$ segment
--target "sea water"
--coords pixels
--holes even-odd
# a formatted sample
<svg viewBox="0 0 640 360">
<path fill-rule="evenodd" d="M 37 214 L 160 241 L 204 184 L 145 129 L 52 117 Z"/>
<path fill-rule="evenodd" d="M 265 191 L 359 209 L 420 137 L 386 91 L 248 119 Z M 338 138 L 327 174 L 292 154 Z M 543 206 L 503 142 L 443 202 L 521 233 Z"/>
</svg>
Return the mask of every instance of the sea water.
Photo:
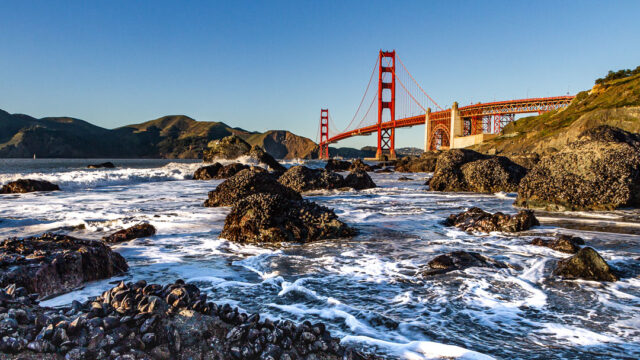
<svg viewBox="0 0 640 360">
<path fill-rule="evenodd" d="M 431 174 L 371 174 L 378 188 L 361 191 L 320 191 L 303 194 L 309 199 L 334 209 L 341 220 L 358 229 L 360 234 L 351 238 L 277 247 L 235 244 L 219 237 L 229 208 L 208 208 L 201 205 L 220 180 L 196 181 L 190 179 L 201 162 L 168 160 L 113 160 L 117 169 L 87 169 L 85 165 L 102 160 L 0 160 L 0 184 L 20 178 L 44 179 L 60 185 L 62 192 L 0 195 L 0 238 L 33 236 L 50 231 L 96 240 L 114 231 L 146 220 L 157 228 L 156 236 L 134 240 L 112 247 L 126 258 L 131 268 L 126 275 L 87 284 L 84 288 L 41 302 L 47 306 L 58 306 L 99 294 L 121 280 L 165 283 L 180 278 L 199 286 L 220 304 L 229 303 L 244 311 L 276 319 L 326 323 L 329 330 L 346 344 L 391 358 L 414 359 L 449 358 L 472 359 L 592 359 L 633 359 L 640 358 L 640 212 L 634 209 L 605 212 L 537 213 L 542 225 L 520 234 L 469 234 L 441 224 L 450 213 L 457 213 L 474 206 L 493 212 L 515 213 L 515 194 L 431 193 L 425 183 Z M 551 237 L 557 234 L 579 235 L 611 264 L 628 276 L 615 283 L 559 280 L 550 275 L 556 261 L 569 255 L 529 244 L 534 237 Z M 473 251 L 513 265 L 510 269 L 471 268 L 426 278 L 418 275 L 432 257 L 455 250 Z M 321 162 L 306 162 L 307 166 L 320 167 Z M 396 181 L 402 175 L 411 177 L 411 181 Z"/>
</svg>

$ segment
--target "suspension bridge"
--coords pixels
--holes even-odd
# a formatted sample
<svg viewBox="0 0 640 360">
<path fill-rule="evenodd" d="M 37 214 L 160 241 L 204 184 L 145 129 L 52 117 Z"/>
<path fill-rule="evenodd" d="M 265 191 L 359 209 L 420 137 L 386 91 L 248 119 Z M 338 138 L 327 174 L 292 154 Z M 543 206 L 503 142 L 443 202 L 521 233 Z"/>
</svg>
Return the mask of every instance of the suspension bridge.
<svg viewBox="0 0 640 360">
<path fill-rule="evenodd" d="M 480 143 L 498 135 L 504 126 L 515 119 L 515 114 L 542 113 L 568 106 L 574 96 L 564 96 L 497 101 L 488 103 L 479 103 L 461 107 L 455 102 L 447 109 L 440 106 L 424 90 L 407 69 L 395 51 L 381 51 L 373 69 L 366 89 L 355 114 L 344 130 L 338 131 L 328 109 L 321 109 L 320 118 L 319 135 L 320 159 L 329 159 L 329 145 L 351 137 L 370 135 L 377 132 L 377 150 L 375 160 L 392 160 L 396 158 L 395 147 L 395 129 L 425 124 L 424 151 L 442 149 L 461 148 Z M 377 72 L 377 86 L 373 81 Z"/>
</svg>

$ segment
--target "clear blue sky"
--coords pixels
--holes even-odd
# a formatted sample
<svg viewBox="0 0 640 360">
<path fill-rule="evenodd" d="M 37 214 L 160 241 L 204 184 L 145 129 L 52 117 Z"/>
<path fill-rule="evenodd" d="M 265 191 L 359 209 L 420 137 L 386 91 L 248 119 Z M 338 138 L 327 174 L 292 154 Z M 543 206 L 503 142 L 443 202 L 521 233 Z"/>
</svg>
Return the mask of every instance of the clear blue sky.
<svg viewBox="0 0 640 360">
<path fill-rule="evenodd" d="M 202 1 L 0 1 L 0 110 L 37 116 L 73 116 L 109 128 L 153 119 L 168 114 L 184 114 L 199 120 L 218 121 L 251 130 L 286 129 L 316 140 L 320 107 L 329 107 L 337 128 L 343 128 L 355 112 L 379 49 L 394 49 L 426 91 L 443 105 L 501 99 L 558 95 L 590 88 L 594 80 L 610 70 L 640 66 L 640 1 Z M 398 132 L 397 146 L 422 146 L 422 128 L 417 127 Z M 341 142 L 340 146 L 374 145 L 374 136 Z"/>
</svg>

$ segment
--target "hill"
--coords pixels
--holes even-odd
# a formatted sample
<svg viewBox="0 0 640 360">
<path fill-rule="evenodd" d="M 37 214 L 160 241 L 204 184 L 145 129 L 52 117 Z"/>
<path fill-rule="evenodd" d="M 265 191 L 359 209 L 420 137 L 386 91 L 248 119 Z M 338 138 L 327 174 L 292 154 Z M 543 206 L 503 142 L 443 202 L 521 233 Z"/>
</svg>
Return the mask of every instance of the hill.
<svg viewBox="0 0 640 360">
<path fill-rule="evenodd" d="M 491 153 L 515 154 L 520 153 L 532 153 L 545 154 L 555 152 L 573 140 L 583 131 L 602 125 L 608 125 L 636 133 L 640 132 L 640 74 L 631 72 L 629 76 L 621 78 L 609 76 L 610 79 L 598 79 L 596 84 L 591 90 L 578 93 L 569 106 L 564 109 L 553 111 L 537 116 L 523 118 L 509 124 L 504 129 L 500 136 L 471 148 L 480 152 Z"/>
<path fill-rule="evenodd" d="M 312 140 L 288 132 L 272 131 L 264 133 L 252 132 L 239 128 L 233 128 L 221 122 L 201 122 L 184 115 L 172 115 L 141 123 L 129 125 L 114 129 L 106 129 L 82 120 L 68 117 L 49 117 L 38 119 L 22 114 L 10 114 L 0 109 L 0 157 L 5 158 L 12 157 L 16 158 L 36 156 L 46 158 L 200 158 L 209 141 L 219 139 L 232 134 L 251 139 L 251 143 L 261 145 L 276 158 L 285 158 L 314 156 Z"/>
</svg>

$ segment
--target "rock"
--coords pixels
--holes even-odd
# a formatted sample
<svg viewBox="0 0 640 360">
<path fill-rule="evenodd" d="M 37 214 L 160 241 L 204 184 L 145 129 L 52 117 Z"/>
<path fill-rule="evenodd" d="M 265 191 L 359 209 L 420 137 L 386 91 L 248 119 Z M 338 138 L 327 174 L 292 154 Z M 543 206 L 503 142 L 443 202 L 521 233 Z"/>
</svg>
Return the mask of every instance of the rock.
<svg viewBox="0 0 640 360">
<path fill-rule="evenodd" d="M 344 180 L 344 185 L 352 188 L 356 190 L 360 190 L 364 189 L 375 188 L 376 185 L 366 171 L 358 169 L 356 169 L 348 175 Z"/>
<path fill-rule="evenodd" d="M 15 284 L 20 287 L 24 287 L 29 293 L 36 293 L 42 297 L 66 292 L 87 282 L 107 278 L 129 270 L 126 262 L 120 254 L 114 252 L 106 245 L 101 242 L 77 239 L 69 236 L 47 233 L 41 236 L 22 239 L 12 238 L 0 242 L 0 286 Z"/>
<path fill-rule="evenodd" d="M 508 155 L 509 160 L 523 167 L 528 170 L 532 169 L 541 159 L 540 155 L 536 153 L 529 153 L 531 154 L 526 154 Z"/>
<path fill-rule="evenodd" d="M 640 135 L 607 126 L 600 126 L 581 133 L 576 141 L 568 145 L 556 153 L 545 157 L 530 171 L 520 184 L 516 204 L 523 207 L 540 208 L 551 210 L 608 210 L 623 207 L 640 207 Z"/>
<path fill-rule="evenodd" d="M 216 179 L 219 171 L 222 167 L 221 163 L 216 162 L 214 164 L 198 168 L 195 172 L 193 176 L 193 180 L 207 180 Z"/>
<path fill-rule="evenodd" d="M 395 171 L 390 168 L 386 167 L 378 170 L 373 171 L 376 173 L 392 173 Z"/>
<path fill-rule="evenodd" d="M 411 156 L 407 156 L 400 159 L 396 161 L 395 167 L 395 171 L 400 172 L 434 172 L 436 167 L 437 159 L 441 152 L 439 151 L 434 152 L 430 151 L 429 152 L 425 152 L 419 157 Z"/>
<path fill-rule="evenodd" d="M 113 163 L 109 162 L 103 162 L 105 163 L 95 164 L 91 164 L 86 167 L 92 169 L 101 168 L 115 168 L 115 166 Z"/>
<path fill-rule="evenodd" d="M 209 192 L 209 198 L 205 201 L 204 206 L 212 207 L 223 206 L 232 206 L 241 200 L 253 194 L 263 193 L 276 194 L 287 199 L 296 200 L 301 200 L 302 198 L 299 193 L 279 183 L 277 179 L 272 175 L 267 173 L 256 171 L 252 169 L 247 169 L 241 171 L 232 177 L 226 180 L 217 186 L 215 190 Z"/>
<path fill-rule="evenodd" d="M 42 191 L 55 191 L 60 190 L 59 186 L 44 180 L 20 179 L 19 180 L 13 181 L 5 185 L 0 188 L 0 194 L 24 193 Z"/>
<path fill-rule="evenodd" d="M 292 189 L 298 192 L 302 192 L 314 190 L 330 190 L 345 187 L 344 178 L 339 174 L 327 170 L 317 169 L 312 169 L 302 165 L 298 166 L 294 166 L 289 169 L 278 179 L 279 183 Z"/>
<path fill-rule="evenodd" d="M 108 243 L 117 243 L 131 240 L 133 239 L 147 237 L 155 235 L 156 231 L 155 227 L 148 223 L 140 223 L 133 226 L 116 232 L 102 238 L 102 240 Z"/>
<path fill-rule="evenodd" d="M 562 277 L 566 279 L 581 279 L 599 281 L 608 281 L 613 282 L 618 280 L 618 277 L 602 257 L 591 247 L 584 247 L 574 255 L 570 257 L 559 261 L 553 272 L 553 275 Z"/>
<path fill-rule="evenodd" d="M 580 249 L 580 245 L 586 244 L 582 238 L 565 235 L 559 235 L 556 239 L 552 240 L 546 240 L 539 238 L 533 239 L 531 243 L 532 245 L 548 247 L 554 250 L 567 253 L 576 254 Z"/>
<path fill-rule="evenodd" d="M 448 217 L 445 222 L 445 226 L 455 226 L 465 231 L 474 232 L 485 232 L 485 233 L 498 231 L 503 232 L 517 232 L 526 230 L 540 224 L 531 210 L 521 210 L 515 215 L 507 215 L 500 212 L 493 214 L 486 212 L 477 207 L 473 207 L 468 210 L 455 215 L 454 213 Z"/>
<path fill-rule="evenodd" d="M 429 269 L 421 271 L 421 276 L 428 276 L 445 273 L 456 270 L 463 270 L 470 267 L 510 268 L 510 266 L 502 262 L 487 257 L 475 252 L 455 251 L 450 253 L 437 256 L 428 262 Z"/>
<path fill-rule="evenodd" d="M 278 173 L 286 172 L 286 168 L 277 161 L 269 154 L 262 149 L 258 145 L 252 147 L 248 155 L 253 159 L 257 160 L 259 162 L 267 165 L 271 171 Z"/>
<path fill-rule="evenodd" d="M 206 162 L 212 162 L 217 159 L 229 160 L 233 160 L 248 154 L 252 147 L 245 141 L 236 135 L 231 135 L 220 139 L 209 142 L 208 149 L 203 152 L 203 160 Z"/>
<path fill-rule="evenodd" d="M 325 170 L 332 171 L 347 171 L 351 168 L 352 164 L 351 162 L 335 159 L 329 159 L 326 165 L 325 166 Z"/>
<path fill-rule="evenodd" d="M 526 169 L 505 157 L 484 155 L 474 151 L 465 149 L 454 149 L 443 152 L 438 158 L 434 174 L 429 183 L 430 189 L 434 191 L 450 191 L 457 192 L 462 191 L 486 193 L 505 192 L 515 192 L 521 180 L 526 175 Z"/>
<path fill-rule="evenodd" d="M 397 179 L 399 181 L 410 181 L 414 180 L 410 178 L 405 176 L 402 176 Z"/>
<path fill-rule="evenodd" d="M 352 162 L 352 163 L 348 170 L 350 171 L 354 171 L 358 169 L 369 172 L 373 171 L 375 169 L 371 166 L 366 164 L 362 161 L 363 160 L 357 159 Z"/>
<path fill-rule="evenodd" d="M 251 168 L 247 165 L 246 165 L 239 163 L 235 163 L 233 164 L 226 165 L 222 167 L 221 167 L 216 175 L 217 180 L 218 179 L 227 179 L 233 176 L 239 172 L 243 170 Z M 260 171 L 256 169 L 262 169 L 255 167 L 256 171 Z"/>
<path fill-rule="evenodd" d="M 316 240 L 347 237 L 355 234 L 354 230 L 340 221 L 332 210 L 309 201 L 303 200 L 294 200 L 275 194 L 262 193 L 249 196 L 240 200 L 232 209 L 226 220 L 220 237 L 233 241 L 243 243 L 269 243 L 298 242 L 303 243 Z"/>
</svg>

